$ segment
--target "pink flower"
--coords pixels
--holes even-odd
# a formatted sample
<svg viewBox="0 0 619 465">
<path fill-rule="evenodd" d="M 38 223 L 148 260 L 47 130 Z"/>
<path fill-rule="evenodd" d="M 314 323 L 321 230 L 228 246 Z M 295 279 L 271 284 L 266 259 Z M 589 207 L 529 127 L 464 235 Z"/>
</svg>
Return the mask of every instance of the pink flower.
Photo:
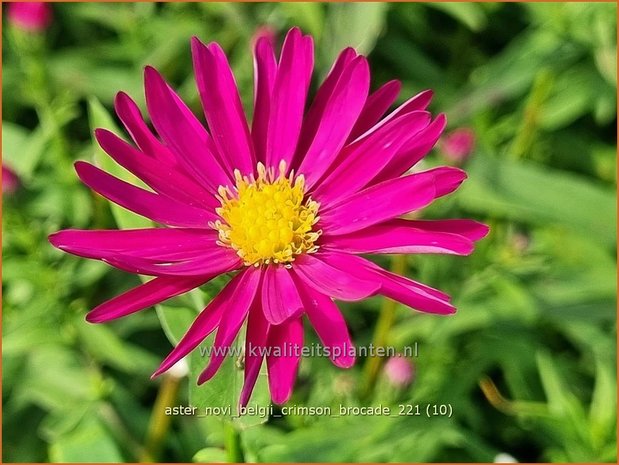
<svg viewBox="0 0 619 465">
<path fill-rule="evenodd" d="M 8 19 L 10 23 L 21 29 L 33 32 L 40 32 L 46 29 L 52 21 L 52 10 L 50 4 L 43 2 L 11 2 L 8 6 Z"/>
<path fill-rule="evenodd" d="M 14 171 L 4 164 L 2 164 L 2 192 L 8 194 L 12 194 L 16 192 L 20 185 L 20 181 L 18 176 Z"/>
<path fill-rule="evenodd" d="M 390 358 L 385 365 L 384 370 L 388 381 L 394 386 L 400 388 L 404 388 L 410 385 L 414 376 L 414 366 L 411 360 L 405 357 L 400 356 L 396 356 Z"/>
<path fill-rule="evenodd" d="M 444 137 L 441 143 L 441 147 L 443 154 L 447 160 L 459 164 L 465 161 L 470 155 L 473 150 L 475 143 L 475 134 L 472 129 L 465 128 L 461 128 L 455 130 Z"/>
<path fill-rule="evenodd" d="M 291 395 L 301 353 L 289 348 L 303 345 L 303 316 L 307 317 L 338 367 L 350 367 L 354 362 L 347 325 L 333 300 L 356 301 L 379 293 L 421 311 L 447 315 L 456 311 L 446 293 L 385 270 L 359 254 L 426 253 L 471 254 L 474 242 L 488 233 L 487 226 L 468 219 L 432 221 L 399 219 L 401 215 L 424 207 L 455 190 L 467 176 L 457 168 L 442 167 L 405 176 L 401 176 L 433 147 L 446 124 L 443 114 L 433 120 L 426 109 L 433 93 L 425 90 L 383 117 L 398 95 L 400 83 L 392 80 L 369 95 L 370 76 L 367 59 L 349 48 L 342 51 L 306 113 L 305 107 L 313 66 L 313 40 L 294 27 L 287 35 L 278 61 L 267 37 L 256 41 L 254 115 L 251 127 L 246 120 L 232 72 L 222 48 L 216 43 L 205 45 L 194 37 L 192 47 L 196 79 L 209 130 L 205 128 L 154 68 L 145 68 L 146 105 L 158 137 L 150 131 L 135 103 L 124 92 L 117 95 L 115 110 L 135 143 L 135 147 L 107 130 L 98 129 L 95 136 L 103 149 L 118 163 L 143 180 L 153 191 L 126 183 L 88 163 L 76 162 L 76 170 L 83 183 L 108 199 L 165 227 L 137 230 L 61 231 L 50 236 L 52 245 L 75 255 L 104 261 L 124 271 L 154 276 L 150 281 L 99 305 L 86 316 L 89 322 L 103 322 L 126 316 L 199 286 L 224 273 L 234 273 L 230 283 L 206 306 L 154 375 L 165 372 L 216 330 L 214 347 L 229 347 L 246 320 L 245 380 L 240 404 L 247 403 L 265 358 L 273 402 L 285 403 Z M 201 384 L 215 375 L 225 356 L 218 350 L 197 380 Z M 271 353 L 256 353 L 256 348 L 267 348 Z"/>
</svg>

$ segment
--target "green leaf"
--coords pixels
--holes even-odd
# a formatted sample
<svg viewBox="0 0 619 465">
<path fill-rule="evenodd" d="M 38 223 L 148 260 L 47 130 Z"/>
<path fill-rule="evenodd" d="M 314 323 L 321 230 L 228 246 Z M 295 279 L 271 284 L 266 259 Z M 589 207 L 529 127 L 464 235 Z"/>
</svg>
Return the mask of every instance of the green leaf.
<svg viewBox="0 0 619 465">
<path fill-rule="evenodd" d="M 558 224 L 601 241 L 607 246 L 612 246 L 616 241 L 615 191 L 601 187 L 581 177 L 525 161 L 493 158 L 479 152 L 472 159 L 468 169 L 469 178 L 455 197 L 463 206 L 474 211 L 493 216 L 503 217 L 533 224 Z"/>
<path fill-rule="evenodd" d="M 322 61 L 328 63 L 332 62 L 341 50 L 346 47 L 354 47 L 358 53 L 367 54 L 372 50 L 384 26 L 388 4 L 379 2 L 371 2 L 367 3 L 332 3 L 328 5 L 327 19 L 320 52 L 323 57 Z"/>
<path fill-rule="evenodd" d="M 226 355 L 225 359 L 214 378 L 199 387 L 195 381 L 208 363 L 208 357 L 202 355 L 199 349 L 193 351 L 189 358 L 190 370 L 190 383 L 189 396 L 190 404 L 197 407 L 201 410 L 207 407 L 231 408 L 232 417 L 237 416 L 237 408 L 243 383 L 244 371 L 241 365 L 242 356 L 230 356 Z M 264 363 L 248 404 L 248 409 L 269 406 L 270 398 L 267 385 L 266 367 Z M 234 418 L 224 415 L 220 418 L 225 421 L 232 421 L 236 427 L 243 429 L 263 423 L 268 420 L 268 415 L 262 415 L 257 410 L 254 414 L 249 414 Z M 237 337 L 236 341 L 231 345 L 231 354 L 242 353 L 245 344 L 244 329 L 242 329 Z M 200 347 L 212 347 L 213 338 L 212 334 Z"/>
<path fill-rule="evenodd" d="M 487 20 L 483 6 L 479 3 L 467 3 L 463 2 L 459 3 L 451 2 L 438 2 L 436 3 L 426 3 L 427 6 L 443 11 L 466 26 L 471 30 L 477 32 L 485 28 Z"/>
<path fill-rule="evenodd" d="M 193 457 L 192 461 L 196 463 L 223 463 L 227 462 L 226 452 L 223 449 L 214 447 L 208 447 L 198 451 Z"/>
<path fill-rule="evenodd" d="M 91 462 L 106 463 L 111 463 L 124 462 L 123 457 L 118 447 L 100 421 L 94 416 L 87 415 L 81 423 L 73 430 L 65 435 L 59 437 L 57 441 L 51 444 L 49 451 L 51 462 L 78 462 L 87 463 Z"/>
</svg>

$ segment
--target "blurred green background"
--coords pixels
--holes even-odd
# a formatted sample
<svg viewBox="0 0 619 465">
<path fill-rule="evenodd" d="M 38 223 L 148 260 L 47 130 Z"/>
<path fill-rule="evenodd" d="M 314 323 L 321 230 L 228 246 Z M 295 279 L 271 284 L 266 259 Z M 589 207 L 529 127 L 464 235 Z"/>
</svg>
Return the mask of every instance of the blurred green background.
<svg viewBox="0 0 619 465">
<path fill-rule="evenodd" d="M 612 3 L 438 3 L 434 4 L 208 3 L 138 4 L 54 3 L 51 27 L 35 35 L 3 22 L 3 164 L 16 171 L 22 186 L 3 195 L 3 371 L 3 462 L 115 462 L 143 460 L 146 447 L 151 459 L 170 462 L 224 461 L 231 457 L 229 437 L 236 438 L 246 461 L 328 461 L 491 462 L 505 453 L 520 461 L 616 462 L 616 5 Z M 265 24 L 280 38 L 294 24 L 316 38 L 316 73 L 313 90 L 340 49 L 351 44 L 370 57 L 374 88 L 392 78 L 403 80 L 401 100 L 428 87 L 436 91 L 431 111 L 447 113 L 449 130 L 464 127 L 474 130 L 476 146 L 464 164 L 470 178 L 460 190 L 425 211 L 425 218 L 472 217 L 491 224 L 491 233 L 470 257 L 411 256 L 406 263 L 407 275 L 451 293 L 459 312 L 450 318 L 419 314 L 398 306 L 386 343 L 400 348 L 418 342 L 414 381 L 407 387 L 392 386 L 381 370 L 370 394 L 360 399 L 366 380 L 363 358 L 349 371 L 337 369 L 325 359 L 303 359 L 292 404 L 305 406 L 374 405 L 451 404 L 453 417 L 330 417 L 290 415 L 247 427 L 235 436 L 216 418 L 172 417 L 167 427 L 153 403 L 166 395 L 179 405 L 220 402 L 229 390 L 225 373 L 202 388 L 195 388 L 195 371 L 177 381 L 148 379 L 179 330 L 195 315 L 195 306 L 214 292 L 212 286 L 157 310 L 148 310 L 105 326 L 84 323 L 85 311 L 138 283 L 139 279 L 96 262 L 63 255 L 48 244 L 46 235 L 63 227 L 110 228 L 127 224 L 126 216 L 80 185 L 71 165 L 74 159 L 106 161 L 91 140 L 92 127 L 118 125 L 109 114 L 116 91 L 125 90 L 143 106 L 142 69 L 147 63 L 158 68 L 202 118 L 191 66 L 189 39 L 194 34 L 205 42 L 218 41 L 229 55 L 248 111 L 252 100 L 251 37 Z M 355 343 L 369 345 L 384 301 L 374 299 L 342 307 Z M 425 165 L 446 163 L 440 143 Z M 152 432 L 159 427 L 167 431 L 159 438 Z M 307 342 L 318 341 L 308 328 Z"/>
</svg>

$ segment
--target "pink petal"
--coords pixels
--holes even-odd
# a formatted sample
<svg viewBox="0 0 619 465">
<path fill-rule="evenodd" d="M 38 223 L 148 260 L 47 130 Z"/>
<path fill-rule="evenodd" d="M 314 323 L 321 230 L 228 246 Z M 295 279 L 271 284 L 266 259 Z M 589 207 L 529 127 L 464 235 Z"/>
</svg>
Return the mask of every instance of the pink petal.
<svg viewBox="0 0 619 465">
<path fill-rule="evenodd" d="M 213 277 L 157 277 L 101 304 L 96 307 L 86 316 L 86 320 L 92 323 L 100 323 L 105 322 L 131 314 L 186 292 L 203 284 Z"/>
<path fill-rule="evenodd" d="M 262 272 L 258 269 L 246 268 L 241 274 L 238 287 L 230 298 L 229 304 L 222 316 L 213 345 L 213 351 L 208 365 L 198 377 L 198 384 L 202 384 L 213 377 L 225 359 L 225 354 L 222 354 L 222 349 L 230 346 L 234 341 L 240 328 L 243 323 L 259 287 Z"/>
<path fill-rule="evenodd" d="M 375 294 L 380 285 L 374 282 L 356 278 L 349 273 L 346 267 L 335 267 L 331 264 L 325 261 L 325 255 L 321 253 L 312 255 L 308 254 L 302 255 L 297 258 L 293 264 L 293 270 L 298 277 L 305 283 L 321 293 L 341 300 L 350 301 L 360 300 Z"/>
<path fill-rule="evenodd" d="M 446 120 L 445 116 L 441 114 L 429 125 L 409 140 L 391 160 L 385 168 L 373 179 L 372 184 L 396 177 L 400 176 L 406 172 L 427 154 L 434 146 L 439 139 L 446 125 Z"/>
<path fill-rule="evenodd" d="M 262 287 L 262 306 L 265 317 L 270 324 L 278 325 L 294 316 L 298 316 L 303 311 L 303 305 L 289 270 L 282 265 L 270 265 L 265 269 Z"/>
<path fill-rule="evenodd" d="M 349 142 L 355 139 L 375 125 L 395 101 L 401 89 L 401 81 L 393 80 L 386 83 L 369 96 L 365 105 L 349 137 Z"/>
<path fill-rule="evenodd" d="M 220 274 L 240 268 L 242 263 L 239 257 L 230 249 L 219 246 L 204 248 L 206 249 L 186 254 L 181 262 L 172 262 L 168 259 L 146 259 L 119 253 L 106 254 L 102 259 L 107 263 L 122 270 L 132 273 L 159 276 L 195 276 L 215 274 Z"/>
<path fill-rule="evenodd" d="M 309 82 L 309 76 L 313 68 L 313 51 L 311 39 L 305 40 L 298 28 L 292 28 L 288 34 L 284 42 L 272 96 L 267 134 L 266 153 L 266 165 L 272 167 L 276 167 L 282 159 L 290 167 L 296 148 L 302 123 Z"/>
<path fill-rule="evenodd" d="M 223 315 L 227 312 L 237 313 L 246 303 L 249 289 L 243 288 L 254 281 L 253 277 L 254 273 L 248 273 L 245 271 L 237 274 L 215 297 L 196 318 L 183 337 L 162 363 L 152 376 L 155 377 L 166 371 L 181 359 L 187 355 L 193 350 L 220 325 Z M 251 301 L 246 304 L 248 308 Z"/>
<path fill-rule="evenodd" d="M 254 54 L 254 110 L 251 133 L 257 161 L 266 162 L 266 143 L 270 110 L 270 105 L 275 79 L 277 72 L 277 64 L 271 40 L 266 37 L 260 37 L 256 43 Z"/>
<path fill-rule="evenodd" d="M 248 126 L 243 109 L 234 77 L 224 52 L 218 44 L 214 42 L 206 46 L 194 36 L 191 45 L 197 85 L 207 121 L 217 150 L 229 172 L 235 169 L 239 169 L 243 175 L 253 174 L 256 164 Z"/>
<path fill-rule="evenodd" d="M 86 162 L 79 161 L 74 164 L 78 175 L 83 182 L 92 189 L 113 202 L 127 209 L 156 222 L 172 226 L 189 227 L 206 227 L 209 222 L 216 219 L 216 215 L 203 209 L 184 204 L 163 196 L 145 190 L 130 184 L 115 177 Z"/>
<path fill-rule="evenodd" d="M 338 157 L 339 162 L 333 163 L 333 169 L 323 181 L 319 182 L 312 197 L 321 203 L 327 205 L 356 192 L 370 182 L 388 163 L 410 136 L 417 133 L 427 126 L 430 120 L 430 115 L 426 112 L 411 112 L 395 119 L 367 137 L 344 148 Z"/>
<path fill-rule="evenodd" d="M 370 128 L 358 137 L 357 140 L 367 137 L 372 133 L 380 128 L 395 118 L 404 114 L 414 111 L 422 111 L 426 109 L 432 99 L 433 93 L 431 90 L 426 90 L 412 97 L 397 108 L 386 117 Z"/>
<path fill-rule="evenodd" d="M 352 61 L 346 68 L 337 83 L 324 109 L 321 120 L 313 140 L 298 169 L 299 174 L 304 174 L 308 190 L 325 173 L 343 146 L 367 98 L 369 87 L 369 66 L 365 57 L 359 56 Z"/>
<path fill-rule="evenodd" d="M 283 356 L 276 357 L 271 353 L 267 358 L 268 378 L 272 401 L 278 404 L 282 404 L 289 400 L 293 390 L 303 345 L 303 327 L 302 318 L 297 318 L 277 326 L 271 326 L 269 333 L 267 345 L 274 351 L 277 347 Z"/>
<path fill-rule="evenodd" d="M 299 285 L 299 292 L 303 301 L 305 310 L 310 321 L 320 339 L 325 347 L 329 349 L 330 353 L 330 358 L 336 366 L 343 368 L 349 368 L 355 363 L 354 347 L 349 335 L 347 325 L 337 306 L 330 297 L 316 291 L 309 286 Z"/>
<path fill-rule="evenodd" d="M 134 101 L 126 93 L 120 92 L 116 96 L 114 104 L 116 112 L 128 132 L 140 150 L 149 156 L 161 161 L 166 161 L 170 164 L 174 165 L 177 163 L 175 155 L 157 139 L 146 124 L 138 107 Z"/>
<path fill-rule="evenodd" d="M 176 153 L 179 163 L 194 177 L 202 182 L 211 192 L 216 193 L 219 186 L 232 184 L 232 172 L 224 169 L 213 143 L 207 131 L 176 94 L 172 90 L 154 68 L 145 67 L 145 86 L 147 106 L 154 126 L 167 145 Z"/>
<path fill-rule="evenodd" d="M 359 230 L 380 222 L 394 218 L 406 213 L 423 208 L 432 202 L 436 196 L 434 174 L 430 172 L 421 172 L 400 178 L 392 179 L 370 187 L 352 195 L 334 206 L 327 206 L 321 213 L 321 218 L 319 224 L 325 234 L 332 235 L 345 234 Z"/>
<path fill-rule="evenodd" d="M 322 120 L 325 109 L 330 100 L 337 83 L 345 70 L 357 55 L 353 48 L 347 47 L 340 53 L 324 81 L 319 88 L 309 109 L 303 121 L 301 133 L 297 150 L 296 157 L 301 157 L 306 153 L 315 137 L 319 125 Z"/>
<path fill-rule="evenodd" d="M 179 171 L 167 160 L 156 160 L 137 150 L 114 134 L 104 129 L 96 129 L 95 136 L 101 147 L 119 164 L 135 175 L 157 192 L 180 202 L 190 205 L 200 204 L 198 206 L 206 207 L 214 211 L 219 205 L 217 199 L 209 192 Z"/>
<path fill-rule="evenodd" d="M 466 172 L 458 168 L 442 166 L 424 172 L 428 174 L 432 173 L 435 177 L 435 185 L 437 198 L 450 194 L 458 188 L 467 177 Z"/>
<path fill-rule="evenodd" d="M 239 402 L 241 406 L 246 406 L 249 400 L 259 374 L 265 352 L 261 353 L 261 350 L 266 351 L 266 342 L 270 326 L 264 315 L 262 308 L 260 299 L 256 298 L 249 312 L 246 333 L 244 380 L 244 384 L 241 393 Z"/>
<path fill-rule="evenodd" d="M 446 254 L 469 255 L 474 249 L 472 241 L 466 237 L 450 233 L 424 230 L 416 228 L 408 220 L 395 219 L 348 234 L 330 237 L 324 235 L 322 240 L 325 247 L 341 250 L 353 253 L 441 253 Z"/>
<path fill-rule="evenodd" d="M 485 237 L 489 231 L 489 227 L 486 225 L 473 220 L 465 219 L 450 219 L 446 220 L 420 220 L 408 221 L 413 227 L 427 231 L 432 231 L 456 234 L 467 238 L 472 241 L 476 241 Z"/>
<path fill-rule="evenodd" d="M 449 302 L 449 296 L 437 290 L 416 282 L 405 277 L 394 274 L 383 269 L 366 259 L 348 254 L 333 252 L 325 253 L 330 264 L 341 267 L 346 266 L 350 273 L 360 279 L 372 280 L 380 283 L 380 294 L 402 303 L 410 307 L 423 312 L 442 314 L 451 314 L 457 310 Z"/>
<path fill-rule="evenodd" d="M 145 258 L 163 258 L 172 259 L 170 254 L 180 254 L 182 259 L 186 259 L 186 255 L 211 248 L 219 247 L 216 243 L 218 236 L 216 231 L 205 229 L 164 228 L 155 228 L 151 229 L 115 230 L 63 230 L 50 235 L 49 239 L 52 244 L 61 250 L 87 258 L 99 259 L 115 252 L 131 256 Z"/>
</svg>

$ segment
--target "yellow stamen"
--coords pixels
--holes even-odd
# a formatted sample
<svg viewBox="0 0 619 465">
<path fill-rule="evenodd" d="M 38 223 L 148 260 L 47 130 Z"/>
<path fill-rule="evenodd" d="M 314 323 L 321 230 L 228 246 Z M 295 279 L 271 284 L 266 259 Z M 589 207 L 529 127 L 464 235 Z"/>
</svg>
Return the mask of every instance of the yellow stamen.
<svg viewBox="0 0 619 465">
<path fill-rule="evenodd" d="M 290 264 L 297 255 L 314 252 L 319 248 L 315 244 L 321 233 L 312 229 L 319 219 L 317 215 L 319 204 L 305 195 L 303 174 L 295 178 L 293 171 L 286 177 L 286 164 L 283 160 L 279 165 L 277 176 L 273 168 L 268 169 L 260 162 L 257 166 L 258 178 L 242 176 L 238 170 L 235 171 L 236 186 L 232 189 L 220 185 L 218 191 L 218 198 L 222 205 L 216 210 L 221 218 L 212 225 L 218 232 L 221 245 L 233 248 L 246 265 L 258 266 L 271 263 Z"/>
</svg>

